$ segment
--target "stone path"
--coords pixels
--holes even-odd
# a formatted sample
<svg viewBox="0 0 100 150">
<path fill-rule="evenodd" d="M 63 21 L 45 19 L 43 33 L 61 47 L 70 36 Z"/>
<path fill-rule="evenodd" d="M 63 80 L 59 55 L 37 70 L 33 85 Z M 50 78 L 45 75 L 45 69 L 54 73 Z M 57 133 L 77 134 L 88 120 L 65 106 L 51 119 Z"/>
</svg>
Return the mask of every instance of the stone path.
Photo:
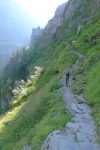
<svg viewBox="0 0 100 150">
<path fill-rule="evenodd" d="M 63 92 L 65 105 L 66 107 L 73 116 L 73 117 L 72 121 L 66 124 L 66 131 L 55 131 L 47 137 L 47 138 L 43 145 L 42 150 L 100 150 L 100 145 L 97 144 L 96 140 L 97 136 L 96 133 L 96 129 L 94 121 L 91 114 L 91 110 L 89 106 L 87 105 L 82 96 L 80 96 L 74 95 L 70 88 L 70 84 L 72 84 L 72 80 L 70 79 L 69 87 L 67 87 L 65 83 L 65 79 L 64 78 L 63 87 Z M 78 61 L 77 63 L 73 65 L 72 70 L 77 68 Z"/>
<path fill-rule="evenodd" d="M 33 150 L 31 146 L 32 145 L 28 145 L 26 146 L 21 150 Z"/>
</svg>

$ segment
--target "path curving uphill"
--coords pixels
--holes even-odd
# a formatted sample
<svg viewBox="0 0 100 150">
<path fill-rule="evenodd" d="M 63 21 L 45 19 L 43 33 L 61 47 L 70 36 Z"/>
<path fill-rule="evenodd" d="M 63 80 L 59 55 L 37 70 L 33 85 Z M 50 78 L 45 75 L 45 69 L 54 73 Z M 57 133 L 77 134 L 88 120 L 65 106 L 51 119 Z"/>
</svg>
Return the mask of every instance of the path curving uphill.
<svg viewBox="0 0 100 150">
<path fill-rule="evenodd" d="M 47 138 L 42 147 L 42 150 L 100 150 L 100 145 L 97 144 L 97 138 L 95 122 L 94 121 L 91 114 L 91 109 L 86 103 L 82 96 L 75 95 L 72 91 L 70 87 L 70 86 L 72 83 L 72 79 L 70 79 L 70 83 L 68 88 L 66 85 L 65 79 L 63 79 L 63 94 L 64 98 L 65 106 L 69 111 L 73 117 L 72 121 L 66 124 L 66 130 L 64 131 L 55 131 L 47 137 Z M 73 65 L 71 69 L 72 71 L 78 67 L 79 60 L 77 63 Z M 83 57 L 80 54 L 81 58 Z"/>
</svg>

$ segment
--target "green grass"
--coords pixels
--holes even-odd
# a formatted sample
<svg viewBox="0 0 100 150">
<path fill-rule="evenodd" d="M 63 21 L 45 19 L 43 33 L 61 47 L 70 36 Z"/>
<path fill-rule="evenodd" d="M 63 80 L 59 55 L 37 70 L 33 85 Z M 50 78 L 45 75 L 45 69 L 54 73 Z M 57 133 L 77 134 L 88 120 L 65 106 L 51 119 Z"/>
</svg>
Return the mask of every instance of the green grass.
<svg viewBox="0 0 100 150">
<path fill-rule="evenodd" d="M 100 52 L 99 45 L 100 39 L 99 35 L 100 27 L 100 21 L 95 21 L 87 26 L 80 35 L 76 36 L 71 33 L 64 41 L 60 41 L 50 45 L 46 48 L 38 50 L 32 50 L 30 53 L 30 58 L 29 69 L 30 73 L 29 76 L 34 73 L 34 66 L 40 66 L 43 70 L 41 76 L 34 82 L 30 86 L 26 86 L 22 89 L 30 93 L 25 97 L 18 95 L 15 99 L 11 110 L 2 116 L 0 118 L 0 150 L 21 150 L 26 144 L 31 144 L 34 150 L 40 150 L 42 145 L 48 134 L 55 130 L 63 130 L 66 124 L 71 118 L 65 109 L 64 106 L 63 98 L 60 91 L 61 87 L 61 80 L 63 75 L 67 68 L 70 68 L 76 61 L 78 57 L 75 51 L 77 49 L 84 54 L 86 58 L 84 62 L 80 62 L 78 69 L 73 73 L 76 79 L 73 85 L 73 89 L 77 94 L 84 93 L 84 96 L 88 103 L 88 104 L 92 106 L 93 110 L 93 115 L 96 121 L 97 128 L 98 132 L 98 140 L 100 143 L 100 98 L 99 100 L 100 94 L 100 84 L 99 86 L 100 80 Z M 76 44 L 75 50 L 71 44 L 73 40 L 76 40 Z"/>
<path fill-rule="evenodd" d="M 67 48 L 68 47 L 63 45 L 63 43 L 57 43 L 55 44 L 50 46 L 46 49 L 45 50 L 34 64 L 31 64 L 30 69 L 30 74 L 33 74 L 34 70 L 33 68 L 36 64 L 43 68 L 43 72 L 36 82 L 32 82 L 32 85 L 23 87 L 23 90 L 28 92 L 28 91 L 31 87 L 31 92 L 25 97 L 22 96 L 21 93 L 16 97 L 15 96 L 14 102 L 12 106 L 12 109 L 0 118 L 0 149 L 3 150 L 21 150 L 25 145 L 30 144 L 32 145 L 35 150 L 37 150 L 41 149 L 41 147 L 48 134 L 56 130 L 62 130 L 65 128 L 65 124 L 69 121 L 70 121 L 71 117 L 68 113 L 67 115 L 67 110 L 65 110 L 64 105 L 63 98 L 60 90 L 61 88 L 61 80 L 62 76 L 66 69 L 71 67 L 72 64 L 76 61 L 77 57 L 77 55 L 73 52 L 69 52 L 71 51 Z"/>
<path fill-rule="evenodd" d="M 55 79 L 54 79 L 48 83 L 43 87 L 35 94 L 30 96 L 27 101 L 23 103 L 9 112 L 0 119 L 0 149 L 4 150 L 17 149 L 21 149 L 23 146 L 28 144 L 31 143 L 36 150 L 40 149 L 41 146 L 44 140 L 47 136 L 48 134 L 57 129 L 63 129 L 66 123 L 66 122 L 70 120 L 70 117 L 65 110 L 64 107 L 63 101 L 60 92 L 57 92 L 57 87 L 55 92 L 53 87 L 55 87 L 54 82 L 55 84 Z"/>
<path fill-rule="evenodd" d="M 76 46 L 85 56 L 86 57 L 84 61 L 82 62 L 80 62 L 80 64 L 77 70 L 75 72 L 74 70 L 74 75 L 76 78 L 76 80 L 73 85 L 73 89 L 75 93 L 79 94 L 83 93 L 85 98 L 86 99 L 88 104 L 92 107 L 93 111 L 93 115 L 96 122 L 97 127 L 98 139 L 99 144 L 100 142 L 100 105 L 100 19 L 98 20 L 97 20 L 87 26 L 86 29 L 84 29 L 80 36 L 77 38 L 76 42 Z"/>
</svg>

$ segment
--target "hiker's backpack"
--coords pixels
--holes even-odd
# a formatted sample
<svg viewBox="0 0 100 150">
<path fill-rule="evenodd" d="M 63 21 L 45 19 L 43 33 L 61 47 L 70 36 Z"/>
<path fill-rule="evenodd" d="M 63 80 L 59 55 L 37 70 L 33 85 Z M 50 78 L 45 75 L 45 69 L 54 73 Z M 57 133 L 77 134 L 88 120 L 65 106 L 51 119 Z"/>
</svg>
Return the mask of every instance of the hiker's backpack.
<svg viewBox="0 0 100 150">
<path fill-rule="evenodd" d="M 66 77 L 69 76 L 70 76 L 70 71 L 66 72 Z"/>
</svg>

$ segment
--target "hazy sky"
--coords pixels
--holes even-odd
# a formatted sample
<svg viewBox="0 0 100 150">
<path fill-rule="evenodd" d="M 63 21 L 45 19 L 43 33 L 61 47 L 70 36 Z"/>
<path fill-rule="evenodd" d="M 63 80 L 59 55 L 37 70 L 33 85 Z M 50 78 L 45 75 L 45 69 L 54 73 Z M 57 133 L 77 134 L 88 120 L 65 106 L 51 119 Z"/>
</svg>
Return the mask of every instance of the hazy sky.
<svg viewBox="0 0 100 150">
<path fill-rule="evenodd" d="M 37 20 L 37 21 L 36 25 L 40 25 L 40 26 L 44 27 L 49 19 L 52 18 L 57 7 L 61 4 L 68 1 L 69 0 L 14 0 L 18 5 L 22 6 L 33 19 L 33 20 Z"/>
</svg>

